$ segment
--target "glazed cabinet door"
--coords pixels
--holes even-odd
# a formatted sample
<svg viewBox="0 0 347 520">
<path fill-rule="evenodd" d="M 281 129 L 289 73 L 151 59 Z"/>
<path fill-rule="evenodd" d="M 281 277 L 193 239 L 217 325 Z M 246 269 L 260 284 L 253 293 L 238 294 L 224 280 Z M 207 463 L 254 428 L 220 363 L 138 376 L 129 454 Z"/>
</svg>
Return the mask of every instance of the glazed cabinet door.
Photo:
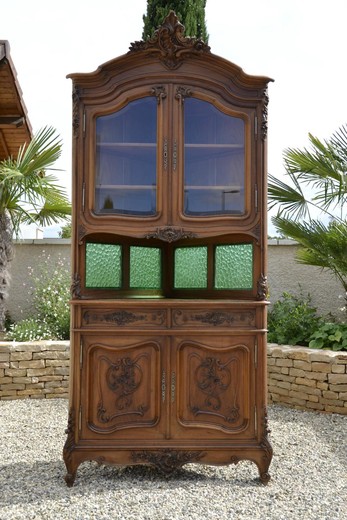
<svg viewBox="0 0 347 520">
<path fill-rule="evenodd" d="M 106 230 L 115 223 L 124 224 L 126 231 L 137 226 L 143 227 L 146 222 L 153 225 L 166 220 L 166 206 L 163 202 L 163 193 L 167 191 L 166 177 L 163 173 L 167 173 L 168 163 L 167 141 L 168 137 L 167 124 L 166 90 L 164 86 L 135 87 L 100 107 L 97 103 L 86 108 L 86 144 L 84 148 L 84 159 L 87 175 L 83 184 L 85 192 L 82 198 L 82 210 L 87 224 L 95 226 L 98 231 L 102 228 Z"/>
<path fill-rule="evenodd" d="M 178 438 L 195 439 L 211 439 L 234 438 L 251 439 L 255 438 L 255 379 L 254 375 L 255 365 L 255 336 L 226 336 L 204 335 L 206 336 L 177 337 L 174 341 L 175 346 L 173 354 L 172 391 L 171 397 L 172 415 L 175 419 L 172 429 L 172 435 Z"/>
<path fill-rule="evenodd" d="M 165 414 L 163 414 L 162 383 L 162 378 L 166 368 L 164 360 L 165 339 L 156 337 L 124 336 L 118 335 L 102 335 L 82 337 L 82 347 L 81 428 L 81 439 L 103 439 L 108 441 L 126 439 L 162 439 L 165 426 Z"/>
<path fill-rule="evenodd" d="M 175 205 L 173 213 L 176 222 L 201 226 L 201 220 L 208 222 L 210 226 L 215 226 L 241 222 L 254 221 L 256 213 L 254 186 L 254 155 L 251 144 L 252 140 L 254 114 L 252 109 L 241 108 L 231 102 L 227 102 L 212 91 L 177 86 L 173 107 L 175 135 L 173 137 L 173 178 L 177 177 L 177 181 L 173 184 Z"/>
</svg>

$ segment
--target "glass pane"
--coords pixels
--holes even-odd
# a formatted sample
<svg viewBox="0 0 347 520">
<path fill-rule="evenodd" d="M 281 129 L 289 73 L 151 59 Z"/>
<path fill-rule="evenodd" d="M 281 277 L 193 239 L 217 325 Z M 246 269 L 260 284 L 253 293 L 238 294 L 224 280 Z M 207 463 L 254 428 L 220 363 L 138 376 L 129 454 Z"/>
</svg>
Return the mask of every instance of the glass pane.
<svg viewBox="0 0 347 520">
<path fill-rule="evenodd" d="M 186 247 L 184 248 L 179 248 L 175 249 L 174 270 L 174 288 L 207 288 L 207 247 Z"/>
<path fill-rule="evenodd" d="M 156 178 L 157 102 L 156 97 L 148 97 L 131 102 L 120 110 L 110 115 L 97 117 L 96 122 L 96 167 L 95 212 L 102 213 L 140 215 L 154 215 L 156 211 Z"/>
<path fill-rule="evenodd" d="M 145 289 L 161 289 L 161 250 L 158 248 L 130 246 L 130 288 Z"/>
<path fill-rule="evenodd" d="M 86 288 L 117 288 L 121 287 L 121 246 L 119 245 L 96 243 L 86 243 Z"/>
<path fill-rule="evenodd" d="M 252 244 L 237 244 L 233 245 L 227 245 L 217 246 L 215 250 L 215 289 L 252 289 L 253 285 L 253 248 Z"/>
<path fill-rule="evenodd" d="M 184 200 L 184 214 L 197 216 L 223 214 L 243 214 L 245 210 L 245 194 L 244 190 L 245 164 L 245 146 L 244 142 L 245 126 L 243 119 L 225 114 L 208 102 L 192 98 L 186 98 L 184 106 Z"/>
</svg>

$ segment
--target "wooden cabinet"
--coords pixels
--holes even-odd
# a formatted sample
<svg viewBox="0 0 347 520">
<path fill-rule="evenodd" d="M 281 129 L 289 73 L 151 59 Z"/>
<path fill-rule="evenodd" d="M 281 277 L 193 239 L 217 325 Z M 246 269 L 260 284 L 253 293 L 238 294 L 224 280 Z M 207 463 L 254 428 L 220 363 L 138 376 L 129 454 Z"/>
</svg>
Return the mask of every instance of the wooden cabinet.
<svg viewBox="0 0 347 520">
<path fill-rule="evenodd" d="M 151 40 L 132 43 L 129 53 L 103 65 L 93 74 L 73 74 L 73 259 L 70 408 L 64 458 L 67 468 L 66 483 L 73 485 L 78 465 L 87 459 L 112 464 L 153 464 L 168 475 L 185 463 L 230 464 L 246 458 L 257 463 L 262 483 L 268 482 L 272 450 L 267 438 L 266 392 L 266 178 L 267 78 L 248 76 L 237 66 L 212 54 L 208 46 L 193 38 L 185 38 L 175 14 L 171 12 Z"/>
</svg>

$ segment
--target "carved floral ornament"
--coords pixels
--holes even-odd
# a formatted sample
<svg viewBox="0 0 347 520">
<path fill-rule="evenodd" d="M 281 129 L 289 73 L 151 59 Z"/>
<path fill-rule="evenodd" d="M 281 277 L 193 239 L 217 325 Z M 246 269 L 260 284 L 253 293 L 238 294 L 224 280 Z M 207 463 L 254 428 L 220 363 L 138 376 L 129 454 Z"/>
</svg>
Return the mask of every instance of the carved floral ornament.
<svg viewBox="0 0 347 520">
<path fill-rule="evenodd" d="M 196 236 L 194 233 L 186 231 L 182 228 L 178 228 L 170 226 L 166 226 L 164 227 L 158 228 L 153 232 L 144 236 L 147 238 L 153 238 L 161 240 L 165 242 L 171 243 L 176 241 L 182 239 L 194 238 Z"/>
<path fill-rule="evenodd" d="M 169 15 L 165 19 L 163 23 L 155 32 L 152 38 L 145 41 L 142 40 L 131 43 L 129 53 L 144 51 L 149 54 L 152 53 L 160 53 L 159 58 L 168 69 L 177 69 L 182 63 L 185 56 L 198 55 L 205 53 L 210 53 L 210 47 L 200 39 L 193 37 L 184 37 L 184 27 L 179 21 L 174 11 L 170 11 Z"/>
</svg>

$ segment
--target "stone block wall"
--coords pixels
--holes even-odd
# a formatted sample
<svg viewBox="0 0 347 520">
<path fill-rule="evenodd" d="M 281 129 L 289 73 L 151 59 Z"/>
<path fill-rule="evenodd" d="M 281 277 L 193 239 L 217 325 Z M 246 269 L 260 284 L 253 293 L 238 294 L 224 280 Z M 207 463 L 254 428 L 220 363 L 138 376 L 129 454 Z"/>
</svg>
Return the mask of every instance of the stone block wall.
<svg viewBox="0 0 347 520">
<path fill-rule="evenodd" d="M 303 347 L 268 344 L 268 395 L 270 403 L 281 403 L 295 408 L 337 413 L 347 415 L 347 352 L 336 352 L 325 350 L 315 350 Z"/>
<path fill-rule="evenodd" d="M 0 342 L 0 400 L 12 399 L 33 398 L 64 398 L 68 397 L 68 384 L 70 352 L 70 346 L 68 341 L 41 341 L 24 343 Z"/>
<path fill-rule="evenodd" d="M 269 344 L 268 349 L 268 391 L 269 403 L 277 403 L 305 410 L 313 410 L 347 415 L 347 352 L 338 352 Z M 70 345 L 68 341 L 39 341 L 26 343 L 6 342 L 0 343 L 0 400 L 31 398 L 68 398 L 68 387 L 70 352 Z"/>
</svg>

